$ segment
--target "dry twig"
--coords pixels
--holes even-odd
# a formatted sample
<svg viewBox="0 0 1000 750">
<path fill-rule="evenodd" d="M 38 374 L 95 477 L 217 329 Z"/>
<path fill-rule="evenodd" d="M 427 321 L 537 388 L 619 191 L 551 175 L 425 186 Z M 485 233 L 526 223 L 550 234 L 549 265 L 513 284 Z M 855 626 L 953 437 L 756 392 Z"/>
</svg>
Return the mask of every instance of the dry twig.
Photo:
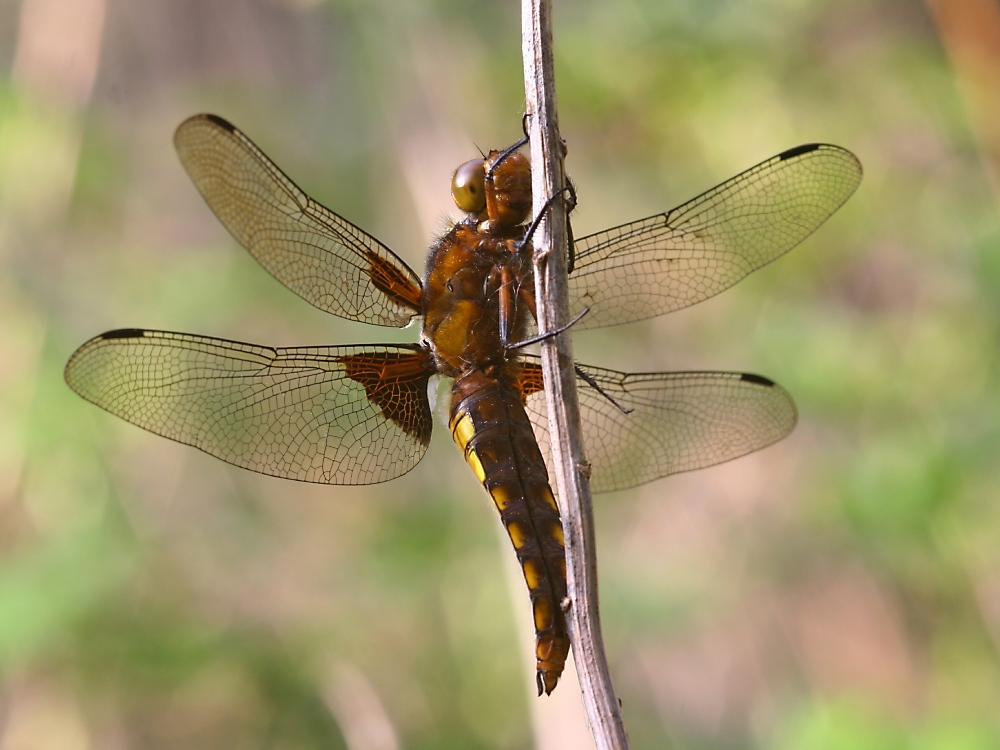
<svg viewBox="0 0 1000 750">
<path fill-rule="evenodd" d="M 570 337 L 565 333 L 543 342 L 541 349 L 555 480 L 565 532 L 569 605 L 566 614 L 574 659 L 578 672 L 585 707 L 598 750 L 628 748 L 619 704 L 612 687 L 600 628 L 593 518 L 582 439 Z M 555 103 L 550 0 L 522 0 L 522 46 L 530 142 L 534 213 L 541 211 L 546 199 L 566 185 L 563 169 L 563 146 L 559 133 Z M 535 282 L 539 331 L 556 330 L 568 317 L 566 257 L 566 205 L 558 200 L 554 201 L 535 235 Z"/>
</svg>

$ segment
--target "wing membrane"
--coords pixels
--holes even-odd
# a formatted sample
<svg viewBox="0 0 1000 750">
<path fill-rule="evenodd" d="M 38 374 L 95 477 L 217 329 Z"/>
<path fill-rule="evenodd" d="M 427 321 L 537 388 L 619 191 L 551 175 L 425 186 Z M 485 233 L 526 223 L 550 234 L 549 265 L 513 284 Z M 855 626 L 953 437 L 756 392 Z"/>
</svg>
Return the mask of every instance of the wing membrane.
<svg viewBox="0 0 1000 750">
<path fill-rule="evenodd" d="M 305 300 L 323 310 L 348 319 L 385 326 L 404 327 L 420 312 L 421 284 L 415 273 L 387 247 L 368 233 L 308 197 L 249 138 L 225 120 L 214 115 L 197 115 L 180 124 L 173 139 L 182 162 L 205 201 L 230 233 L 272 275 Z"/>
<path fill-rule="evenodd" d="M 621 490 L 676 473 L 713 466 L 763 448 L 790 434 L 798 417 L 793 401 L 784 389 L 762 376 L 721 372 L 695 372 L 631 374 L 585 366 L 586 375 L 620 405 L 632 411 L 626 415 L 582 377 L 577 381 L 587 458 L 592 464 L 591 485 L 594 492 Z M 544 456 L 549 457 L 547 413 L 537 358 L 527 357 L 520 378 L 523 393 L 527 394 L 526 407 Z"/>
<path fill-rule="evenodd" d="M 427 395 L 428 372 L 426 354 L 416 347 L 310 347 L 277 349 L 181 333 L 127 329 L 99 335 L 79 348 L 67 364 L 65 378 L 74 391 L 105 410 L 154 433 L 196 447 L 231 464 L 276 477 L 331 484 L 368 484 L 389 480 L 410 470 L 422 457 L 429 442 L 432 421 Z"/>
<path fill-rule="evenodd" d="M 592 309 L 575 327 L 589 329 L 637 321 L 686 307 L 718 294 L 803 241 L 852 195 L 863 174 L 858 158 L 843 148 L 826 144 L 811 144 L 790 149 L 752 168 L 672 210 L 609 229 L 577 240 L 575 270 L 569 277 L 570 294 L 577 313 L 586 305 Z"/>
</svg>

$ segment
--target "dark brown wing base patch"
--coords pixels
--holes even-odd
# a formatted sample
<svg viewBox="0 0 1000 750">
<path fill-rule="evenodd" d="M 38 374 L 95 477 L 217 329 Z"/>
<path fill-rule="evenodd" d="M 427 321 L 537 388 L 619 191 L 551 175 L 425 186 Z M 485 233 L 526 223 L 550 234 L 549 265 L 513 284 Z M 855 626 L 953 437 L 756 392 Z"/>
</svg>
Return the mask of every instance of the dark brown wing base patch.
<svg viewBox="0 0 1000 750">
<path fill-rule="evenodd" d="M 380 407 L 383 415 L 398 426 L 405 433 L 425 446 L 429 444 L 432 430 L 432 420 L 428 410 L 414 407 L 426 402 L 429 378 L 435 371 L 431 355 L 424 349 L 415 346 L 413 354 L 402 354 L 394 352 L 375 352 L 346 356 L 339 359 L 346 376 L 363 386 L 369 400 Z"/>
</svg>

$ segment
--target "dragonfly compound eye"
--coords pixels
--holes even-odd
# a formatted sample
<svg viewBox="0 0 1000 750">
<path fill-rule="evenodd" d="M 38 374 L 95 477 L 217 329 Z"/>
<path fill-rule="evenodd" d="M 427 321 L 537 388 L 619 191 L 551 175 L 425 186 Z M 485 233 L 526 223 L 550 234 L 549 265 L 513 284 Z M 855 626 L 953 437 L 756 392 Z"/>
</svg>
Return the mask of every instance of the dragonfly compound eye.
<svg viewBox="0 0 1000 750">
<path fill-rule="evenodd" d="M 475 159 L 462 164 L 456 171 L 452 180 L 452 195 L 457 205 L 461 210 L 471 213 L 478 213 L 484 210 L 486 204 L 485 185 L 485 167 L 482 159 Z"/>
</svg>

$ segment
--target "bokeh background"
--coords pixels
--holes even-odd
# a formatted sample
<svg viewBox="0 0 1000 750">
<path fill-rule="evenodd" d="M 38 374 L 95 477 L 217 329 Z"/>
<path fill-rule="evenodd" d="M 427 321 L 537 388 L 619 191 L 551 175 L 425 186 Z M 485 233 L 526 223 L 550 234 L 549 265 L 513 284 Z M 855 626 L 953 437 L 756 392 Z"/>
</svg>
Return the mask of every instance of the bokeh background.
<svg viewBox="0 0 1000 750">
<path fill-rule="evenodd" d="M 244 472 L 118 421 L 77 398 L 62 382 L 62 366 L 75 347 L 99 331 L 126 326 L 166 328 L 276 345 L 413 341 L 417 331 L 376 330 L 323 315 L 280 286 L 225 234 L 187 180 L 171 148 L 172 131 L 189 114 L 210 110 L 233 120 L 312 195 L 383 239 L 419 271 L 428 242 L 452 212 L 447 188 L 454 165 L 519 136 L 523 101 L 518 4 L 445 0 L 0 0 L 0 750 L 267 748 L 583 748 L 589 743 L 572 676 L 548 699 L 533 698 L 527 597 L 492 506 L 441 428 L 425 461 L 405 478 L 370 488 L 307 486 Z M 671 207 L 776 152 L 805 141 L 830 141 L 855 150 L 867 171 L 857 194 L 814 238 L 722 296 L 655 321 L 575 337 L 580 360 L 627 370 L 714 369 L 758 371 L 782 383 L 798 401 L 801 424 L 782 444 L 723 466 L 596 499 L 603 612 L 612 669 L 634 747 L 685 750 L 988 750 L 1000 747 L 1000 220 L 1000 5 L 994 0 L 583 0 L 555 3 L 556 61 L 561 123 L 580 200 L 574 230 L 580 235 Z"/>
</svg>

